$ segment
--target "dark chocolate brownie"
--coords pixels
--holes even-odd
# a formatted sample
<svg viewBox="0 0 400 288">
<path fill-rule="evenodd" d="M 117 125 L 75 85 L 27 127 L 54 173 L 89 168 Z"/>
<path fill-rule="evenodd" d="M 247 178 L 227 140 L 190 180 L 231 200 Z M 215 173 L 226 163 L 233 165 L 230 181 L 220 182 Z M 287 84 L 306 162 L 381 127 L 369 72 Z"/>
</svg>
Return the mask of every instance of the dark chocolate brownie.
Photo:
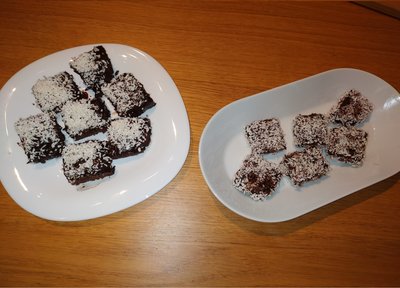
<svg viewBox="0 0 400 288">
<path fill-rule="evenodd" d="M 114 107 L 118 115 L 122 117 L 136 117 L 140 116 L 143 112 L 152 107 L 157 105 L 146 91 L 141 83 L 135 78 L 133 74 L 129 73 L 122 73 L 114 78 L 111 82 L 107 84 L 102 87 L 102 92 L 110 101 Z"/>
<path fill-rule="evenodd" d="M 341 97 L 336 105 L 332 107 L 329 113 L 329 120 L 333 123 L 341 124 L 347 126 L 352 126 L 361 123 L 368 118 L 373 109 L 372 103 L 357 90 L 349 90 L 345 95 Z"/>
<path fill-rule="evenodd" d="M 261 155 L 254 154 L 247 157 L 242 164 L 240 168 L 236 173 L 234 177 L 233 183 L 234 187 L 245 194 L 250 196 L 253 200 L 264 200 L 268 196 L 275 190 L 281 179 L 282 175 L 278 168 L 276 164 L 267 161 L 263 159 Z"/>
<path fill-rule="evenodd" d="M 326 145 L 328 134 L 327 121 L 326 117 L 322 114 L 313 113 L 308 115 L 297 115 L 294 120 L 293 124 L 293 128 L 294 142 L 296 146 L 321 145 Z"/>
<path fill-rule="evenodd" d="M 360 129 L 353 127 L 348 127 L 342 126 L 337 128 L 332 128 L 329 133 L 329 138 L 327 150 L 328 154 L 340 161 L 346 163 L 350 164 L 354 166 L 358 166 L 362 165 L 363 160 L 365 156 L 365 152 L 367 143 L 368 133 Z"/>
<path fill-rule="evenodd" d="M 321 152 L 317 147 L 313 146 L 309 146 L 302 151 L 296 151 L 285 155 L 281 163 L 281 167 L 282 173 L 288 176 L 292 181 L 294 185 L 300 186 L 306 182 L 310 181 L 315 180 L 327 174 L 329 170 L 329 165 Z"/>
<path fill-rule="evenodd" d="M 46 160 L 61 156 L 61 153 L 64 147 L 64 142 L 65 138 L 56 122 L 54 114 L 48 113 L 42 113 L 36 115 L 30 116 L 26 118 L 18 120 L 15 124 L 15 128 L 20 140 L 19 144 L 23 149 L 28 158 L 28 163 L 44 163 Z"/>
<path fill-rule="evenodd" d="M 120 158 L 138 154 L 144 152 L 146 148 L 150 143 L 151 133 L 152 132 L 150 120 L 147 118 L 118 118 L 110 121 L 110 123 L 107 131 L 109 143 L 111 148 L 113 158 Z"/>
<path fill-rule="evenodd" d="M 65 147 L 62 153 L 63 165 L 63 172 L 68 181 L 73 185 L 78 185 L 82 183 L 103 178 L 114 174 L 115 168 L 112 164 L 112 158 L 109 153 L 109 149 L 106 141 L 92 140 L 77 144 L 70 144 Z"/>
<path fill-rule="evenodd" d="M 85 84 L 97 94 L 101 93 L 101 86 L 106 83 L 110 82 L 114 74 L 113 66 L 103 46 L 95 46 L 91 51 L 85 52 L 74 58 L 70 62 L 70 66 L 82 79 Z"/>
<path fill-rule="evenodd" d="M 32 91 L 35 98 L 38 106 L 42 111 L 47 112 L 59 112 L 62 106 L 66 101 L 71 100 L 82 98 L 82 94 L 77 85 L 74 81 L 73 76 L 66 72 L 62 72 L 56 75 L 49 77 L 40 78 L 32 88 Z"/>
<path fill-rule="evenodd" d="M 274 118 L 268 119 L 255 121 L 245 127 L 245 133 L 253 153 L 272 153 L 280 151 L 286 149 L 286 145 L 283 132 L 278 119 Z"/>
<path fill-rule="evenodd" d="M 83 99 L 76 101 L 69 101 L 65 103 L 61 110 L 62 119 L 65 126 L 65 130 L 74 140 L 78 140 L 88 136 L 96 134 L 100 132 L 105 132 L 107 128 L 109 117 L 110 119 L 110 113 L 101 99 L 97 98 L 91 100 Z"/>
</svg>

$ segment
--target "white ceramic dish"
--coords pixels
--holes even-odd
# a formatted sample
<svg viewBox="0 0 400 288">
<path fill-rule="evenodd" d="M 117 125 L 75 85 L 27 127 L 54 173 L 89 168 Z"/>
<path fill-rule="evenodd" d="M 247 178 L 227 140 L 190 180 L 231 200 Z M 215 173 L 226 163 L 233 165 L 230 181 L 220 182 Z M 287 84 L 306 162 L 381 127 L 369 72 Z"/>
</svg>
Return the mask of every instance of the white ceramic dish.
<svg viewBox="0 0 400 288">
<path fill-rule="evenodd" d="M 227 207 L 238 214 L 250 219 L 263 222 L 279 222 L 297 217 L 393 175 L 399 171 L 400 163 L 400 138 L 399 134 L 400 112 L 400 97 L 398 92 L 386 82 L 370 73 L 353 69 L 335 69 L 233 102 L 216 113 L 210 120 L 204 130 L 200 141 L 199 156 L 202 173 L 213 194 Z M 255 201 L 236 190 L 232 185 L 233 176 L 250 150 L 244 135 L 244 126 L 253 121 L 273 117 L 280 119 L 288 147 L 286 152 L 294 150 L 291 128 L 292 119 L 299 113 L 327 113 L 330 108 L 345 91 L 352 88 L 359 90 L 373 103 L 375 108 L 369 120 L 361 127 L 369 133 L 365 162 L 362 167 L 354 168 L 332 162 L 329 176 L 312 183 L 307 184 L 300 188 L 295 188 L 285 177 L 281 182 L 276 192 L 265 201 Z M 266 156 L 269 160 L 279 162 L 285 153 Z"/>
<path fill-rule="evenodd" d="M 120 73 L 132 72 L 145 87 L 157 104 L 154 108 L 144 113 L 151 119 L 153 132 L 150 146 L 143 154 L 114 161 L 116 168 L 115 174 L 98 185 L 83 191 L 69 184 L 63 174 L 60 158 L 49 161 L 45 164 L 26 164 L 27 159 L 23 151 L 17 144 L 19 140 L 14 128 L 14 122 L 21 117 L 25 117 L 41 112 L 33 105 L 34 99 L 30 89 L 40 77 L 53 75 L 64 70 L 73 74 L 78 85 L 84 87 L 79 77 L 69 68 L 68 63 L 71 58 L 92 49 L 96 44 L 64 50 L 45 57 L 22 69 L 7 82 L 0 92 L 0 175 L 2 183 L 10 195 L 20 206 L 33 214 L 46 219 L 61 221 L 71 221 L 89 219 L 109 214 L 127 208 L 148 198 L 157 192 L 170 182 L 180 170 L 187 156 L 190 142 L 190 130 L 186 110 L 179 92 L 170 76 L 157 61 L 147 54 L 135 48 L 116 44 L 103 44 L 116 70 Z"/>
</svg>

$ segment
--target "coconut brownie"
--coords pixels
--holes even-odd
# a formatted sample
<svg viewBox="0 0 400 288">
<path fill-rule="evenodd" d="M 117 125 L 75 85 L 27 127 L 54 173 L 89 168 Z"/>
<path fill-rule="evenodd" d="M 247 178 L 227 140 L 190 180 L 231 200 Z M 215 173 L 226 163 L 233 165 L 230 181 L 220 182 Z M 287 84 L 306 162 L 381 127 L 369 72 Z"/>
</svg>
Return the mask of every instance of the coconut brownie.
<svg viewBox="0 0 400 288">
<path fill-rule="evenodd" d="M 253 154 L 247 157 L 242 164 L 240 168 L 236 173 L 234 177 L 233 183 L 234 187 L 243 193 L 250 196 L 253 200 L 264 200 L 268 196 L 275 190 L 281 179 L 282 175 L 278 168 L 276 164 L 267 161 L 262 158 L 262 156 Z"/>
<path fill-rule="evenodd" d="M 19 144 L 23 149 L 28 158 L 28 163 L 45 163 L 46 160 L 61 156 L 61 153 L 64 147 L 64 142 L 65 138 L 56 122 L 54 114 L 44 113 L 35 115 L 19 120 L 15 123 L 15 128 L 20 140 Z"/>
<path fill-rule="evenodd" d="M 294 185 L 300 186 L 306 182 L 315 180 L 320 178 L 328 173 L 329 169 L 329 165 L 321 152 L 316 146 L 311 146 L 306 148 L 302 151 L 296 151 L 285 155 L 281 163 L 282 173 L 288 176 L 291 180 Z"/>
<path fill-rule="evenodd" d="M 146 91 L 141 83 L 135 78 L 133 74 L 129 73 L 122 73 L 114 78 L 111 82 L 107 84 L 102 87 L 102 92 L 110 101 L 114 107 L 118 115 L 122 117 L 136 117 L 140 116 L 143 112 L 152 107 L 157 105 Z"/>
<path fill-rule="evenodd" d="M 293 122 L 293 128 L 294 142 L 296 146 L 319 145 L 325 145 L 327 141 L 328 135 L 327 121 L 326 117 L 322 114 L 313 113 L 308 115 L 297 115 Z"/>
<path fill-rule="evenodd" d="M 363 160 L 365 157 L 365 152 L 367 143 L 368 133 L 360 129 L 353 127 L 348 127 L 343 126 L 331 129 L 329 135 L 329 139 L 327 149 L 328 154 L 335 158 L 339 161 L 350 164 L 354 166 L 358 166 L 362 165 Z"/>
<path fill-rule="evenodd" d="M 108 138 L 112 153 L 113 158 L 120 158 L 138 154 L 144 152 L 146 148 L 150 143 L 151 133 L 152 132 L 150 120 L 147 118 L 118 118 L 110 121 L 110 123 L 107 132 Z"/>
<path fill-rule="evenodd" d="M 278 119 L 274 118 L 270 118 L 272 119 L 258 120 L 253 122 L 245 127 L 245 133 L 253 153 L 272 153 L 280 151 L 286 149 L 286 145 L 283 132 Z"/>
<path fill-rule="evenodd" d="M 85 84 L 97 94 L 101 91 L 100 87 L 105 83 L 110 82 L 113 76 L 114 72 L 112 64 L 103 46 L 95 46 L 91 51 L 85 52 L 74 58 L 69 62 L 70 66 L 82 79 Z"/>
<path fill-rule="evenodd" d="M 110 117 L 110 113 L 100 98 L 96 98 L 91 100 L 83 99 L 76 101 L 69 101 L 65 103 L 61 110 L 61 116 L 65 126 L 65 130 L 74 140 L 78 140 L 88 136 L 96 134 L 100 132 L 105 132 L 107 128 L 108 120 Z"/>
<path fill-rule="evenodd" d="M 341 97 L 336 105 L 332 107 L 329 113 L 329 120 L 333 123 L 342 124 L 346 126 L 352 126 L 361 123 L 368 118 L 373 109 L 372 103 L 357 90 L 349 90 L 345 95 Z"/>
<path fill-rule="evenodd" d="M 40 109 L 44 112 L 52 112 L 50 111 L 59 112 L 61 107 L 66 101 L 76 99 L 82 98 L 82 94 L 77 85 L 74 81 L 73 76 L 66 72 L 62 72 L 56 75 L 49 77 L 40 78 L 32 88 L 32 92 L 35 98 L 37 104 Z"/>
<path fill-rule="evenodd" d="M 63 167 L 63 172 L 69 183 L 73 185 L 78 185 L 82 183 L 103 178 L 114 174 L 115 168 L 112 164 L 112 158 L 109 153 L 109 149 L 105 141 L 90 140 L 79 144 L 70 144 L 65 147 L 62 153 Z"/>
</svg>

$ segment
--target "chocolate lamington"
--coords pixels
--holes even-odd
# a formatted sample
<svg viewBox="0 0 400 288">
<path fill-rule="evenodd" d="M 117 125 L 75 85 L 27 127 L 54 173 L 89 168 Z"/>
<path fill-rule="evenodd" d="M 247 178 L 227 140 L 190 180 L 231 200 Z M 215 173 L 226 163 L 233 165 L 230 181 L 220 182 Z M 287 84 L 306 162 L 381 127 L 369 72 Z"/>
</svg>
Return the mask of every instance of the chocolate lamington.
<svg viewBox="0 0 400 288">
<path fill-rule="evenodd" d="M 74 81 L 73 76 L 66 72 L 62 72 L 56 75 L 49 77 L 40 78 L 32 88 L 32 91 L 38 106 L 43 112 L 59 112 L 62 106 L 66 101 L 71 100 L 82 98 L 82 94 L 77 85 Z"/>
<path fill-rule="evenodd" d="M 48 160 L 60 156 L 65 144 L 64 143 L 65 138 L 61 131 L 61 128 L 57 125 L 54 114 L 48 113 L 43 113 L 31 116 L 18 120 L 15 124 L 15 128 L 20 140 L 19 144 L 23 149 L 28 158 L 28 163 L 44 163 Z"/>
<path fill-rule="evenodd" d="M 85 84 L 97 94 L 101 91 L 101 86 L 105 83 L 110 82 L 114 75 L 113 67 L 111 61 L 108 56 L 104 47 L 102 46 L 95 46 L 91 51 L 85 52 L 74 58 L 69 62 L 70 66 L 82 79 Z"/>
<path fill-rule="evenodd" d="M 110 123 L 107 132 L 109 142 L 112 153 L 113 158 L 120 158 L 138 154 L 144 152 L 146 148 L 150 143 L 151 133 L 152 132 L 150 119 L 146 118 L 118 118 L 110 121 Z"/>
<path fill-rule="evenodd" d="M 65 126 L 65 130 L 75 141 L 91 135 L 106 131 L 110 114 L 109 110 L 106 108 L 104 103 L 98 98 L 90 100 L 88 99 L 83 99 L 76 101 L 69 101 L 65 103 L 61 110 L 61 116 Z"/>
<path fill-rule="evenodd" d="M 329 170 L 329 165 L 321 152 L 316 146 L 311 146 L 306 148 L 302 151 L 296 151 L 285 155 L 281 163 L 281 167 L 282 173 L 288 176 L 291 180 L 294 185 L 300 186 L 306 182 L 315 180 L 327 174 Z"/>
<path fill-rule="evenodd" d="M 110 101 L 114 107 L 118 115 L 122 117 L 136 117 L 140 116 L 143 112 L 152 107 L 157 105 L 146 91 L 141 83 L 135 78 L 133 74 L 129 73 L 122 73 L 116 77 L 109 83 L 102 87 L 102 92 Z"/>
<path fill-rule="evenodd" d="M 367 143 L 368 133 L 360 129 L 353 127 L 348 127 L 342 126 L 340 127 L 331 129 L 329 135 L 329 139 L 327 149 L 328 154 L 335 158 L 339 161 L 349 164 L 356 167 L 362 165 L 363 160 L 365 157 L 365 152 Z"/>
<path fill-rule="evenodd" d="M 322 114 L 313 113 L 308 115 L 297 115 L 294 120 L 293 124 L 293 128 L 294 142 L 296 146 L 321 145 L 326 145 L 328 137 L 328 132 L 327 121 L 326 117 Z"/>
<path fill-rule="evenodd" d="M 263 200 L 273 192 L 275 191 L 281 179 L 282 175 L 277 166 L 277 165 L 268 161 L 264 160 L 262 156 L 254 154 L 247 157 L 242 164 L 240 168 L 236 173 L 234 177 L 233 182 L 234 187 L 243 193 L 250 196 L 253 200 Z"/>
<path fill-rule="evenodd" d="M 280 151 L 286 149 L 286 145 L 283 132 L 278 119 L 274 118 L 270 118 L 272 119 L 258 120 L 253 122 L 245 127 L 245 133 L 253 153 L 272 153 Z"/>
<path fill-rule="evenodd" d="M 70 144 L 65 147 L 62 153 L 63 167 L 63 172 L 69 183 L 73 185 L 78 185 L 86 182 L 104 178 L 105 177 L 113 175 L 115 171 L 115 167 L 112 164 L 112 158 L 109 153 L 109 149 L 106 141 L 92 140 L 77 144 Z"/>
<path fill-rule="evenodd" d="M 373 109 L 372 103 L 357 90 L 349 90 L 345 95 L 341 97 L 336 105 L 332 107 L 329 113 L 329 120 L 333 123 L 341 124 L 347 126 L 352 126 L 361 123 L 366 120 L 371 113 Z"/>
</svg>

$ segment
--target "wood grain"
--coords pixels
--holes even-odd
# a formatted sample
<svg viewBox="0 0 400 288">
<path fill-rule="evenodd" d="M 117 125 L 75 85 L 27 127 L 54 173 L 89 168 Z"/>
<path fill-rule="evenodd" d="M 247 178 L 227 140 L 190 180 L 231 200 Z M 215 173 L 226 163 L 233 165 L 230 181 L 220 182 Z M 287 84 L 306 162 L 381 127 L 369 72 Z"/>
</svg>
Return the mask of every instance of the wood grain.
<svg viewBox="0 0 400 288">
<path fill-rule="evenodd" d="M 126 210 L 99 219 L 70 223 L 59 223 L 39 219 L 20 208 L 0 185 L 0 285 L 11 286 L 399 286 L 400 242 L 400 178 L 399 174 L 322 208 L 291 221 L 274 224 L 263 224 L 244 219 L 224 207 L 212 195 L 202 177 L 198 161 L 198 145 L 203 128 L 214 113 L 232 101 L 327 70 L 340 67 L 352 67 L 368 71 L 384 79 L 400 90 L 400 21 L 347 2 L 201 1 L 2 1 L 0 6 L 0 86 L 4 85 L 13 74 L 33 61 L 56 51 L 85 44 L 106 42 L 127 44 L 145 51 L 157 59 L 171 75 L 180 90 L 189 115 L 191 127 L 191 145 L 188 157 L 182 170 L 172 182 L 150 199 Z"/>
</svg>

